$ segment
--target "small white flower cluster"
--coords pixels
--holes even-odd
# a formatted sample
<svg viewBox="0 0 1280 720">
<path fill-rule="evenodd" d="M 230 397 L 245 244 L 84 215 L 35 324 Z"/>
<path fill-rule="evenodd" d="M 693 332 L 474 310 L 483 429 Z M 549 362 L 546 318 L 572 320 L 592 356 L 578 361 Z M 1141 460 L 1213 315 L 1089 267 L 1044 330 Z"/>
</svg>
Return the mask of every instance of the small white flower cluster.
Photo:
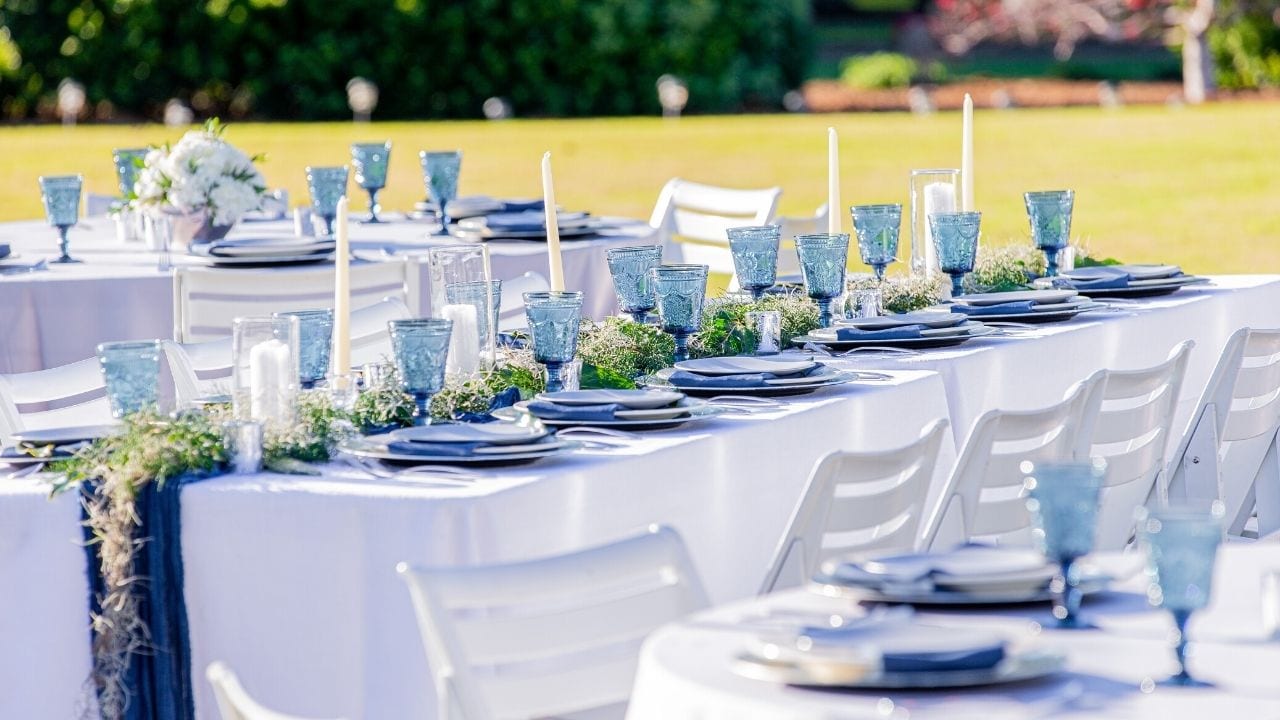
<svg viewBox="0 0 1280 720">
<path fill-rule="evenodd" d="M 265 185 L 263 178 L 248 155 L 222 139 L 220 127 L 214 122 L 202 129 L 187 132 L 175 146 L 152 148 L 146 156 L 134 187 L 136 198 L 130 204 L 153 212 L 174 211 L 186 215 L 206 210 L 213 225 L 230 225 L 248 212 L 259 208 Z"/>
</svg>

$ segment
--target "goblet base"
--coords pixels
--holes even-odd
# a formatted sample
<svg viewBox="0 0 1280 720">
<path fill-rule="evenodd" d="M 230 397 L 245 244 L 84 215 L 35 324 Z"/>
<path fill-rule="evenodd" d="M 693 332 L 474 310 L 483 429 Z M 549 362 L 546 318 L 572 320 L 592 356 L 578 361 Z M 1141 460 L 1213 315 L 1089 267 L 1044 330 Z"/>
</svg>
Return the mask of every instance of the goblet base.
<svg viewBox="0 0 1280 720">
<path fill-rule="evenodd" d="M 1214 683 L 1197 679 L 1185 673 L 1180 673 L 1161 680 L 1155 681 L 1155 685 L 1159 687 L 1202 688 L 1208 688 L 1217 687 Z"/>
<path fill-rule="evenodd" d="M 50 262 L 58 264 L 76 264 L 81 263 L 84 261 L 68 256 L 63 256 L 50 261 Z"/>
<path fill-rule="evenodd" d="M 383 224 L 387 221 L 381 220 L 377 215 L 371 214 L 366 217 L 358 221 L 362 224 Z"/>
</svg>

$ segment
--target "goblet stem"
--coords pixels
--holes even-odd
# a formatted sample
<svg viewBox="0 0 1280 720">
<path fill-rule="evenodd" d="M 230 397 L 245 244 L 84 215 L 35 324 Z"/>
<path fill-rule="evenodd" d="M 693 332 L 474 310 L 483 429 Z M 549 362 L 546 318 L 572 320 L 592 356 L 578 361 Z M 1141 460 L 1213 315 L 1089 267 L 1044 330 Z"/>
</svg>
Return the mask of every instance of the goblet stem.
<svg viewBox="0 0 1280 720">
<path fill-rule="evenodd" d="M 1042 248 L 1042 251 L 1045 253 L 1047 262 L 1046 277 L 1054 277 L 1058 276 L 1058 260 L 1059 248 Z"/>
<path fill-rule="evenodd" d="M 753 302 L 761 300 L 768 287 L 751 287 L 747 289 L 751 297 Z"/>
<path fill-rule="evenodd" d="M 674 362 L 681 362 L 689 359 L 688 342 L 688 332 L 672 332 L 673 337 L 675 344 L 675 348 L 673 356 Z"/>
<path fill-rule="evenodd" d="M 873 270 L 876 278 L 878 282 L 883 283 L 885 276 L 887 265 L 883 264 L 878 264 L 873 266 Z"/>
<path fill-rule="evenodd" d="M 1177 637 L 1174 649 L 1178 667 L 1178 672 L 1166 680 L 1164 684 L 1183 686 L 1202 686 L 1208 684 L 1197 680 L 1190 675 L 1187 668 L 1187 650 L 1188 644 L 1187 627 L 1192 611 L 1184 609 L 1171 610 L 1177 633 Z"/>
<path fill-rule="evenodd" d="M 564 390 L 564 383 L 562 373 L 563 363 L 558 361 L 545 361 L 547 377 L 546 382 L 546 392 L 558 392 Z"/>
<path fill-rule="evenodd" d="M 68 235 L 70 226 L 58 226 L 60 255 L 54 262 L 59 263 L 76 263 L 80 261 L 69 256 L 69 240 Z"/>
<path fill-rule="evenodd" d="M 964 295 L 963 286 L 963 282 L 964 272 L 959 273 L 950 273 L 952 281 L 952 297 L 958 297 Z"/>
<path fill-rule="evenodd" d="M 326 237 L 333 237 L 334 233 L 334 227 L 335 215 L 323 215 L 321 218 L 324 225 Z"/>
<path fill-rule="evenodd" d="M 649 311 L 647 310 L 636 310 L 634 311 L 629 311 L 629 314 L 632 318 L 634 322 L 641 324 L 645 324 Z"/>
<path fill-rule="evenodd" d="M 452 220 L 444 210 L 445 202 L 442 200 L 440 211 L 439 210 L 440 226 L 439 235 L 449 235 L 448 227 Z"/>
<path fill-rule="evenodd" d="M 423 426 L 431 424 L 430 410 L 429 408 L 432 394 L 423 392 L 415 392 L 414 397 L 416 405 L 416 412 L 413 421 L 415 426 Z"/>
<path fill-rule="evenodd" d="M 369 224 L 374 224 L 383 222 L 377 215 L 379 208 L 377 198 L 380 188 L 366 189 L 369 196 L 369 217 L 365 222 Z"/>
<path fill-rule="evenodd" d="M 825 328 L 830 327 L 832 320 L 832 306 L 834 303 L 834 299 L 819 298 L 815 300 L 818 306 L 819 312 L 819 326 Z"/>
<path fill-rule="evenodd" d="M 1073 570 L 1077 558 L 1067 558 L 1060 561 L 1061 574 L 1052 580 L 1051 587 L 1053 594 L 1053 614 L 1058 620 L 1058 627 L 1068 629 L 1081 629 L 1090 627 L 1088 623 L 1081 620 L 1079 616 L 1079 610 L 1082 600 L 1082 592 L 1079 587 L 1078 580 Z"/>
</svg>

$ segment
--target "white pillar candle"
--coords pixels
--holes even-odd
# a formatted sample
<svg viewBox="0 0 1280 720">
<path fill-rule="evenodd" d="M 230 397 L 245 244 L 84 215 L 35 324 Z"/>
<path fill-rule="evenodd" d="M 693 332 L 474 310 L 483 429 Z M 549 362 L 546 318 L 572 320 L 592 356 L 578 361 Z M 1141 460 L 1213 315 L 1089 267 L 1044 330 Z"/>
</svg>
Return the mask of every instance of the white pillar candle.
<svg viewBox="0 0 1280 720">
<path fill-rule="evenodd" d="M 940 272 L 937 254 L 932 237 L 932 228 L 928 221 L 928 216 L 933 213 L 948 212 L 954 212 L 956 208 L 955 187 L 950 183 L 942 182 L 928 183 L 923 189 L 925 221 L 924 231 L 925 235 L 925 265 L 926 273 L 931 274 Z"/>
<path fill-rule="evenodd" d="M 250 352 L 250 393 L 251 403 L 250 414 L 253 419 L 262 422 L 282 421 L 289 417 L 288 398 L 288 389 L 290 385 L 290 350 L 286 343 L 276 338 L 255 345 Z"/>
<path fill-rule="evenodd" d="M 974 173 L 973 142 L 973 103 L 971 97 L 967 92 L 964 97 L 962 127 L 962 143 L 961 176 L 962 189 L 961 206 L 962 211 L 976 211 L 973 177 Z"/>
<path fill-rule="evenodd" d="M 443 307 L 440 317 L 453 322 L 450 338 L 449 348 L 446 360 L 446 372 L 448 376 L 468 377 L 478 372 L 480 356 L 479 350 L 478 321 L 477 308 L 471 304 L 450 304 Z"/>
<path fill-rule="evenodd" d="M 549 151 L 544 154 L 541 166 L 549 268 L 549 280 L 551 291 L 564 291 L 565 287 L 558 226 L 556 203 L 550 163 L 551 155 Z"/>
<path fill-rule="evenodd" d="M 344 196 L 338 200 L 335 235 L 336 245 L 335 270 L 335 294 L 332 333 L 333 337 L 332 364 L 332 372 L 336 375 L 346 375 L 351 372 L 350 351 L 350 315 L 351 309 L 349 263 L 350 258 L 348 228 L 348 198 Z"/>
<path fill-rule="evenodd" d="M 841 233 L 841 216 L 844 211 L 840 204 L 839 157 L 837 132 L 833 127 L 828 127 L 828 232 L 832 234 Z"/>
</svg>

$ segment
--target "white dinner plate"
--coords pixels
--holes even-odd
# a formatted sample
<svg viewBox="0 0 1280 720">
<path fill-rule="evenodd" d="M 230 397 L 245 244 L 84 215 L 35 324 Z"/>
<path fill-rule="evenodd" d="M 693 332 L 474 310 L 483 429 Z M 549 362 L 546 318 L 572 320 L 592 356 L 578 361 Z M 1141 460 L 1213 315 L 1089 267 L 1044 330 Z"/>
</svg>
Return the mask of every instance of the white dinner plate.
<svg viewBox="0 0 1280 720">
<path fill-rule="evenodd" d="M 997 333 L 997 328 L 986 326 L 976 321 L 970 321 L 961 327 L 965 332 L 939 336 L 926 334 L 937 331 L 923 331 L 921 338 L 884 339 L 838 340 L 831 337 L 813 335 L 797 336 L 792 339 L 793 344 L 802 346 L 807 343 L 821 345 L 831 350 L 847 350 L 859 347 L 892 347 L 908 349 L 927 349 L 948 347 L 958 345 L 971 339 Z"/>
<path fill-rule="evenodd" d="M 885 329 L 910 325 L 921 325 L 931 328 L 945 328 L 955 326 L 967 320 L 963 314 L 948 312 L 912 312 L 914 313 L 895 314 L 866 318 L 841 319 L 836 321 L 836 325 L 866 330 L 879 329 Z"/>
<path fill-rule="evenodd" d="M 1066 302 L 1079 294 L 1077 290 L 1061 289 L 1033 290 L 963 295 L 954 299 L 955 303 L 979 307 L 1008 303 L 1023 302 L 1032 302 L 1036 304 L 1052 304 Z"/>
<path fill-rule="evenodd" d="M 340 451 L 354 456 L 403 464 L 440 464 L 497 465 L 522 463 L 557 455 L 580 446 L 580 443 L 565 441 L 538 444 L 539 450 L 504 453 L 477 453 L 467 456 L 432 456 L 419 454 L 397 453 L 389 450 L 385 444 L 368 438 L 359 438 L 345 441 L 338 446 Z"/>
<path fill-rule="evenodd" d="M 683 402 L 688 403 L 679 416 L 663 418 L 616 419 L 611 421 L 559 420 L 536 418 L 538 421 L 549 427 L 564 428 L 582 426 L 609 428 L 624 430 L 657 430 L 677 427 L 724 413 L 724 409 L 708 405 L 687 397 Z M 492 414 L 502 420 L 518 421 L 522 418 L 535 418 L 528 410 L 527 403 L 522 401 L 512 407 L 495 410 Z M 645 411 L 622 411 L 626 412 L 647 412 Z"/>
<path fill-rule="evenodd" d="M 761 373 L 771 373 L 782 376 L 791 375 L 812 370 L 818 363 L 811 359 L 771 359 L 763 357 L 745 356 L 728 356 L 722 357 L 703 358 L 678 362 L 673 365 L 675 369 L 708 376 L 720 376 Z"/>
<path fill-rule="evenodd" d="M 1178 265 L 1156 264 L 1126 264 L 1124 265 L 1108 266 L 1114 269 L 1126 272 L 1136 280 L 1146 280 L 1162 278 L 1169 278 L 1183 271 Z"/>
<path fill-rule="evenodd" d="M 1060 671 L 1065 665 L 1066 657 L 1060 652 L 1046 648 L 1034 648 L 1023 651 L 1008 652 L 1004 660 L 992 668 L 973 670 L 955 670 L 888 673 L 868 668 L 865 664 L 818 659 L 808 662 L 798 662 L 768 658 L 757 652 L 745 651 L 736 658 L 733 669 L 737 674 L 754 679 L 799 686 L 886 690 L 918 688 L 945 688 L 982 686 L 1023 681 L 1043 677 Z"/>
<path fill-rule="evenodd" d="M 462 443 L 483 442 L 495 445 L 525 445 L 545 437 L 549 432 L 544 428 L 496 422 L 494 423 L 456 423 L 420 426 L 395 430 L 388 434 L 391 439 L 397 441 L 428 443 Z"/>
<path fill-rule="evenodd" d="M 335 251 L 336 243 L 331 240 L 321 240 L 285 238 L 235 238 L 215 242 L 206 248 L 210 257 L 292 257 L 318 253 L 327 253 Z"/>
<path fill-rule="evenodd" d="M 723 395 L 737 395 L 771 397 L 806 394 L 826 387 L 848 383 L 870 376 L 850 371 L 835 370 L 829 366 L 804 378 L 807 382 L 777 384 L 769 383 L 764 386 L 723 388 L 675 386 L 668 380 L 673 370 L 667 369 L 653 375 L 641 377 L 637 382 L 647 387 L 670 390 L 675 389 L 690 395 L 704 397 L 711 397 Z"/>
<path fill-rule="evenodd" d="M 282 256 L 229 257 L 209 255 L 207 248 L 203 247 L 191 249 L 190 256 L 220 267 L 260 267 L 294 265 L 313 263 L 332 262 L 334 258 L 334 253 L 317 253 Z"/>
<path fill-rule="evenodd" d="M 682 393 L 665 391 L 606 389 L 589 389 L 587 390 L 565 391 L 538 394 L 535 399 L 544 400 L 567 406 L 583 406 L 601 404 L 620 404 L 631 410 L 644 410 L 665 408 L 673 405 L 685 397 Z"/>
<path fill-rule="evenodd" d="M 61 445 L 84 441 L 91 441 L 122 433 L 123 426 L 119 424 L 103 424 L 101 425 L 81 426 L 20 431 L 11 436 L 14 443 L 19 444 L 24 443 L 34 445 Z"/>
</svg>

